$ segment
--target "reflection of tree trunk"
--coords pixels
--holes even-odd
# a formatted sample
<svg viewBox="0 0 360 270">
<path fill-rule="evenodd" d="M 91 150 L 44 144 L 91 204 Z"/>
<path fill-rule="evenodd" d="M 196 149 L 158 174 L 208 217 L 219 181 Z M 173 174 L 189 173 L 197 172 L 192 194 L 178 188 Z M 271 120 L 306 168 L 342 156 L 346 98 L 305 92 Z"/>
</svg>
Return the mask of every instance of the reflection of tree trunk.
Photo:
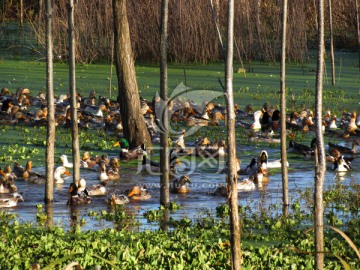
<svg viewBox="0 0 360 270">
<path fill-rule="evenodd" d="M 332 17 L 332 1 L 330 0 L 328 0 L 328 4 L 329 20 L 330 39 L 330 44 L 331 62 L 332 82 L 332 85 L 335 85 L 335 62 L 334 55 L 333 34 Z"/>
<path fill-rule="evenodd" d="M 359 7 L 358 0 L 355 0 L 356 8 L 356 24 L 357 34 L 358 46 L 359 62 L 359 71 L 360 69 L 360 24 L 359 11 Z"/>
<path fill-rule="evenodd" d="M 161 104 L 162 112 L 160 121 L 163 128 L 160 133 L 160 156 L 161 172 L 160 181 L 161 185 L 160 192 L 160 204 L 165 206 L 167 208 L 170 202 L 169 187 L 169 158 L 168 135 L 168 115 L 167 110 L 168 90 L 167 67 L 167 58 L 168 18 L 168 0 L 162 0 L 161 18 L 160 41 L 161 62 L 160 71 L 160 90 Z"/>
<path fill-rule="evenodd" d="M 230 216 L 230 232 L 232 264 L 232 269 L 241 269 L 241 256 L 240 233 L 240 229 L 238 211 L 238 202 L 237 179 L 237 173 L 235 164 L 236 160 L 236 150 L 235 127 L 235 118 L 233 92 L 233 60 L 234 38 L 234 0 L 228 0 L 228 7 L 227 42 L 225 75 L 226 77 L 226 88 L 227 118 L 227 131 L 228 153 L 228 159 L 229 169 L 227 177 L 228 196 L 228 200 L 231 211 Z"/>
<path fill-rule="evenodd" d="M 145 123 L 144 118 L 140 113 L 140 100 L 137 83 L 132 50 L 131 46 L 129 26 L 128 22 L 126 4 L 126 0 L 113 0 L 114 31 L 115 53 L 115 62 L 118 81 L 118 101 L 120 105 L 120 109 L 123 123 L 124 135 L 129 142 L 131 148 L 136 147 L 146 142 L 149 145 L 151 145 L 151 139 Z"/>
<path fill-rule="evenodd" d="M 54 185 L 53 181 L 54 161 L 55 135 L 56 130 L 55 127 L 55 115 L 54 100 L 53 77 L 53 59 L 52 26 L 52 9 L 51 0 L 46 0 L 46 71 L 47 107 L 48 111 L 47 122 L 46 154 L 46 174 L 45 197 L 45 202 L 49 203 L 53 202 L 53 191 Z"/>
<path fill-rule="evenodd" d="M 289 198 L 288 191 L 288 178 L 287 161 L 286 146 L 287 148 L 286 141 L 286 90 L 285 77 L 286 71 L 285 67 L 286 63 L 286 44 L 287 38 L 286 34 L 287 28 L 287 0 L 283 0 L 283 7 L 282 28 L 282 32 L 281 69 L 280 83 L 281 99 L 281 153 L 282 181 L 283 203 L 283 214 L 285 217 L 288 213 Z"/>
<path fill-rule="evenodd" d="M 316 269 L 323 269 L 324 263 L 324 243 L 323 220 L 324 209 L 323 202 L 323 187 L 326 170 L 325 150 L 324 145 L 322 129 L 322 96 L 323 82 L 324 60 L 324 0 L 318 0 L 318 55 L 317 64 L 316 87 L 316 98 L 315 117 L 316 137 L 317 141 L 316 150 L 315 189 L 314 200 L 315 208 L 314 215 L 315 237 L 315 253 L 316 251 L 315 266 Z"/>
<path fill-rule="evenodd" d="M 168 226 L 170 214 L 169 216 L 169 209 L 167 206 L 163 211 L 163 215 L 160 220 L 160 229 L 163 231 L 168 231 Z"/>
<path fill-rule="evenodd" d="M 78 125 L 77 113 L 76 102 L 76 97 L 75 62 L 75 45 L 74 22 L 74 5 L 76 4 L 76 0 L 69 0 L 67 7 L 68 11 L 68 39 L 69 45 L 69 81 L 70 95 L 71 99 L 70 102 L 71 116 L 72 138 L 72 154 L 74 167 L 73 168 L 73 182 L 77 184 L 80 179 L 80 153 L 79 148 Z"/>
</svg>

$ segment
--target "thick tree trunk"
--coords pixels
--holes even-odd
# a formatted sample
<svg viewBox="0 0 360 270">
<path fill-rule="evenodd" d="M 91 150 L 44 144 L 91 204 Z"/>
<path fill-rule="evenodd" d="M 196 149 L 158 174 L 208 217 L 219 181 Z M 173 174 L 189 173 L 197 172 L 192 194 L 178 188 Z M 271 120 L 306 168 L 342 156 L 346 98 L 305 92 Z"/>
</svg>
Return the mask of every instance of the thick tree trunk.
<svg viewBox="0 0 360 270">
<path fill-rule="evenodd" d="M 46 78 L 47 100 L 47 107 L 48 111 L 47 122 L 46 152 L 46 174 L 45 197 L 45 203 L 53 203 L 53 190 L 54 182 L 53 178 L 54 164 L 54 159 L 55 137 L 56 132 L 55 125 L 55 115 L 54 100 L 53 77 L 53 54 L 52 31 L 52 0 L 46 0 Z"/>
<path fill-rule="evenodd" d="M 286 34 L 287 30 L 287 0 L 283 0 L 282 34 L 281 69 L 280 81 L 281 101 L 281 154 L 282 176 L 282 182 L 283 204 L 283 215 L 287 217 L 288 211 L 289 202 L 288 187 L 288 180 L 287 159 L 286 146 L 287 148 L 286 141 L 286 85 L 285 81 L 286 75 L 286 44 L 287 38 Z"/>
<path fill-rule="evenodd" d="M 227 114 L 227 132 L 228 154 L 228 159 L 229 169 L 227 177 L 228 196 L 228 200 L 231 211 L 230 216 L 231 251 L 232 261 L 232 269 L 241 269 L 241 260 L 240 229 L 238 211 L 238 202 L 237 179 L 237 173 L 235 164 L 236 160 L 236 150 L 235 127 L 235 114 L 234 110 L 233 87 L 232 80 L 233 82 L 233 66 L 234 32 L 234 0 L 228 0 L 228 7 L 227 44 L 226 66 L 225 70 L 226 82 L 225 88 L 226 92 Z"/>
<path fill-rule="evenodd" d="M 161 169 L 160 182 L 161 186 L 160 191 L 160 204 L 168 207 L 170 203 L 169 186 L 169 158 L 168 135 L 168 115 L 167 110 L 168 90 L 167 67 L 167 45 L 168 31 L 167 33 L 168 25 L 168 0 L 162 0 L 161 18 L 160 41 L 161 62 L 160 71 L 160 93 L 162 113 L 161 116 L 161 125 L 163 128 L 160 134 L 160 159 Z"/>
<path fill-rule="evenodd" d="M 332 1 L 330 0 L 328 0 L 328 4 L 329 20 L 330 39 L 330 44 L 331 62 L 332 82 L 332 85 L 335 85 L 335 64 L 334 47 L 333 35 L 332 10 Z"/>
<path fill-rule="evenodd" d="M 360 69 L 360 24 L 359 7 L 358 0 L 355 0 L 356 10 L 356 24 L 357 34 L 358 46 L 359 62 L 359 71 Z"/>
<path fill-rule="evenodd" d="M 324 268 L 324 242 L 323 219 L 324 208 L 323 203 L 323 187 L 326 170 L 325 148 L 324 145 L 322 129 L 322 97 L 323 81 L 324 59 L 324 4 L 324 0 L 318 0 L 318 55 L 317 64 L 316 87 L 316 97 L 315 120 L 316 134 L 317 144 L 316 159 L 315 190 L 314 199 L 315 209 L 314 213 L 315 237 L 315 249 L 316 253 L 315 264 L 315 268 L 319 270 Z"/>
<path fill-rule="evenodd" d="M 130 148 L 136 147 L 144 143 L 151 146 L 151 139 L 145 123 L 144 118 L 140 113 L 140 100 L 136 78 L 134 62 L 131 45 L 129 28 L 126 5 L 126 0 L 113 0 L 114 32 L 115 63 L 118 81 L 118 101 L 120 104 L 120 108 L 123 124 L 123 130 L 125 138 L 129 141 Z"/>
<path fill-rule="evenodd" d="M 68 9 L 68 31 L 69 53 L 69 77 L 70 99 L 71 120 L 72 134 L 72 154 L 74 167 L 73 168 L 73 182 L 78 184 L 80 177 L 80 152 L 79 147 L 78 126 L 78 122 L 76 102 L 76 88 L 75 65 L 75 46 L 74 23 L 74 6 L 77 1 L 75 0 L 69 0 L 67 7 Z"/>
</svg>

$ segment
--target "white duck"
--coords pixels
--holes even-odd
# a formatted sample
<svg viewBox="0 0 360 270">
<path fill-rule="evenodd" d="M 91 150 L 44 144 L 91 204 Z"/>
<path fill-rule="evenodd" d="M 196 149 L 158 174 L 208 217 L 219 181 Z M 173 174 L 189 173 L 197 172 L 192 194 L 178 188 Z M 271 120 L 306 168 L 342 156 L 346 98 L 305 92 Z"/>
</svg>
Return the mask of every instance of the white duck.
<svg viewBox="0 0 360 270">
<path fill-rule="evenodd" d="M 240 191 L 246 192 L 255 190 L 256 186 L 255 188 L 254 177 L 252 176 L 248 177 L 250 178 L 243 179 L 239 179 L 237 186 L 238 192 L 242 192 Z"/>
<path fill-rule="evenodd" d="M 18 201 L 24 201 L 24 200 L 21 194 L 16 192 L 15 193 L 3 195 L 0 198 L 0 208 L 11 207 L 17 206 Z"/>
<path fill-rule="evenodd" d="M 73 163 L 72 163 L 68 161 L 68 157 L 64 154 L 60 156 L 60 160 L 61 160 L 64 167 L 69 168 L 73 168 Z"/>
<path fill-rule="evenodd" d="M 260 119 L 262 115 L 263 114 L 261 110 L 254 112 L 254 121 L 251 125 L 250 127 L 251 129 L 256 131 L 261 129 L 261 126 Z"/>
</svg>

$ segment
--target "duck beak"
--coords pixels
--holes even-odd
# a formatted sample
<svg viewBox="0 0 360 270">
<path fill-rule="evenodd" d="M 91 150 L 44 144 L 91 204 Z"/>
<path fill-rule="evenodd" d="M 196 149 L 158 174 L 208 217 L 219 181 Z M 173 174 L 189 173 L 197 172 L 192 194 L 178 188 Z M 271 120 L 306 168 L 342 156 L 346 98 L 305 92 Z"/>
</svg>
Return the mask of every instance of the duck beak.
<svg viewBox="0 0 360 270">
<path fill-rule="evenodd" d="M 69 188 L 68 193 L 72 193 L 73 189 L 73 188 L 72 184 Z"/>
<path fill-rule="evenodd" d="M 120 142 L 118 141 L 112 146 L 120 146 Z"/>
<path fill-rule="evenodd" d="M 71 176 L 71 174 L 67 169 L 64 173 L 65 175 L 70 176 Z"/>
<path fill-rule="evenodd" d="M 153 113 L 153 110 L 149 107 L 148 106 L 147 113 Z"/>
<path fill-rule="evenodd" d="M 128 197 L 132 197 L 134 194 L 135 196 L 135 194 L 134 190 L 132 190 L 128 193 Z"/>
</svg>

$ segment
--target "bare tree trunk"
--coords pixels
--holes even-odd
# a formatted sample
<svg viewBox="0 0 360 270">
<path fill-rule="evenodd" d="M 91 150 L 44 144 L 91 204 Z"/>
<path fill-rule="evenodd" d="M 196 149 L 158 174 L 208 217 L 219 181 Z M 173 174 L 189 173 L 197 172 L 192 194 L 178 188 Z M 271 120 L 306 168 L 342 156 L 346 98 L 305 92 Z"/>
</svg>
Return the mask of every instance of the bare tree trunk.
<svg viewBox="0 0 360 270">
<path fill-rule="evenodd" d="M 281 73 L 280 77 L 281 105 L 281 156 L 282 178 L 283 207 L 283 215 L 287 217 L 288 211 L 289 202 L 288 187 L 288 171 L 287 167 L 286 138 L 286 82 L 285 84 L 286 76 L 286 48 L 287 34 L 286 36 L 287 28 L 287 6 L 288 2 L 287 0 L 283 0 L 282 33 L 282 42 L 281 49 L 282 47 L 281 56 Z"/>
<path fill-rule="evenodd" d="M 131 45 L 129 28 L 126 5 L 126 0 L 113 0 L 114 31 L 115 53 L 115 60 L 118 82 L 118 97 L 117 99 L 120 104 L 120 109 L 123 123 L 124 135 L 129 142 L 130 147 L 136 147 L 144 143 L 151 145 L 151 139 L 143 117 L 140 113 L 140 100 L 136 78 L 134 62 Z"/>
<path fill-rule="evenodd" d="M 42 12 L 43 6 L 43 0 L 39 0 L 39 4 L 38 19 L 38 33 L 40 33 L 40 30 L 42 26 L 42 16 L 43 18 L 42 14 L 43 10 Z M 39 47 L 40 41 L 40 34 L 38 34 L 36 35 L 37 39 L 37 44 Z"/>
<path fill-rule="evenodd" d="M 74 167 L 73 168 L 73 182 L 77 184 L 80 179 L 80 152 L 79 148 L 78 125 L 77 109 L 76 100 L 76 92 L 75 61 L 75 45 L 74 22 L 74 6 L 77 2 L 77 0 L 69 0 L 67 7 L 68 11 L 68 31 L 69 53 L 69 75 L 70 101 L 71 118 L 72 136 L 72 154 Z"/>
<path fill-rule="evenodd" d="M 227 177 L 228 196 L 228 200 L 231 211 L 230 216 L 231 251 L 232 261 L 232 269 L 241 269 L 241 260 L 240 229 L 238 211 L 238 201 L 237 178 L 237 173 L 235 164 L 236 160 L 236 150 L 235 127 L 235 118 L 233 92 L 233 61 L 234 39 L 234 0 L 229 0 L 228 3 L 227 48 L 225 75 L 226 77 L 226 83 L 225 87 L 226 91 L 227 115 L 227 131 L 228 153 L 228 159 L 229 169 Z"/>
<path fill-rule="evenodd" d="M 160 135 L 160 156 L 161 172 L 160 181 L 161 185 L 160 192 L 160 204 L 168 207 L 170 203 L 169 186 L 169 158 L 168 135 L 168 111 L 167 107 L 168 93 L 167 63 L 167 54 L 168 22 L 168 0 L 162 0 L 161 18 L 160 41 L 161 62 L 160 71 L 160 92 L 162 113 L 161 114 L 161 125 L 162 129 Z"/>
<path fill-rule="evenodd" d="M 359 71 L 360 69 L 360 26 L 359 11 L 359 7 L 358 0 L 355 0 L 356 10 L 356 26 L 357 32 L 358 46 L 359 62 Z"/>
<path fill-rule="evenodd" d="M 23 19 L 24 15 L 23 0 L 20 0 L 20 13 L 19 17 L 20 27 L 23 27 Z"/>
<path fill-rule="evenodd" d="M 52 22 L 52 0 L 46 0 L 46 77 L 47 99 L 47 107 L 48 111 L 47 120 L 47 128 L 46 151 L 46 174 L 45 197 L 45 203 L 52 203 L 53 201 L 54 161 L 55 135 L 56 135 L 55 122 L 54 94 L 53 83 L 53 63 Z"/>
<path fill-rule="evenodd" d="M 326 170 L 325 148 L 324 145 L 322 129 L 322 96 L 323 82 L 324 60 L 324 52 L 325 54 L 324 45 L 324 0 L 318 0 L 318 55 L 317 64 L 316 87 L 316 97 L 315 120 L 317 147 L 316 169 L 314 199 L 315 209 L 314 214 L 315 236 L 315 249 L 316 253 L 315 264 L 315 268 L 319 270 L 324 268 L 324 243 L 323 220 L 324 209 L 323 202 L 323 187 Z"/>
<path fill-rule="evenodd" d="M 330 44 L 331 62 L 332 81 L 332 84 L 334 87 L 335 83 L 335 61 L 334 50 L 333 31 L 332 12 L 332 0 L 328 0 L 328 4 L 329 20 L 330 39 Z"/>
</svg>

